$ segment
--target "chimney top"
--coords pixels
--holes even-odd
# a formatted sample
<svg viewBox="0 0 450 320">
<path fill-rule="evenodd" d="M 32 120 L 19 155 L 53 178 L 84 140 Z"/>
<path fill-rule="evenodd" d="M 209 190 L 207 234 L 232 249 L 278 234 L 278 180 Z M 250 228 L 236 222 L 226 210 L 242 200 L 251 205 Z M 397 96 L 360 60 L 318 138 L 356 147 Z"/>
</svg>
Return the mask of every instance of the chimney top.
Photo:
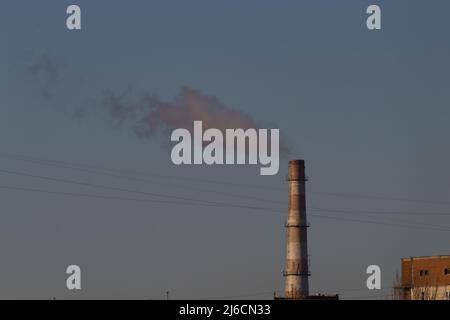
<svg viewBox="0 0 450 320">
<path fill-rule="evenodd" d="M 289 161 L 288 174 L 288 181 L 306 181 L 305 172 L 305 161 L 303 160 L 291 160 Z"/>
<path fill-rule="evenodd" d="M 305 165 L 305 160 L 300 160 L 300 159 L 298 160 L 290 160 L 289 162 L 289 166 L 300 166 L 304 167 Z"/>
</svg>

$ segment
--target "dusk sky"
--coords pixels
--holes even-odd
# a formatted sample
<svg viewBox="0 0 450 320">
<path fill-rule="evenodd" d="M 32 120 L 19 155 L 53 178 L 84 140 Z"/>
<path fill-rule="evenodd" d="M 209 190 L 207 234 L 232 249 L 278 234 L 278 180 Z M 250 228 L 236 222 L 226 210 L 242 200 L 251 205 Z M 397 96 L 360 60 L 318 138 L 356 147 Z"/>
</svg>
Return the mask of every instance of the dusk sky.
<svg viewBox="0 0 450 320">
<path fill-rule="evenodd" d="M 0 299 L 164 299 L 167 290 L 173 300 L 221 297 L 272 299 L 274 291 L 282 292 L 287 208 L 287 162 L 291 159 L 306 159 L 307 182 L 307 203 L 309 220 L 310 286 L 312 292 L 339 293 L 343 299 L 387 297 L 403 257 L 448 254 L 450 229 L 450 44 L 449 40 L 450 2 L 445 0 L 421 1 L 228 0 L 110 1 L 3 0 L 0 14 Z M 171 103 L 185 87 L 215 98 L 223 105 L 250 115 L 255 122 L 279 129 L 292 153 L 280 159 L 280 172 L 274 176 L 260 176 L 258 166 L 176 166 L 171 162 L 167 136 L 161 132 L 150 138 L 137 137 L 129 120 L 122 123 L 101 109 L 106 97 L 124 97 L 130 103 L 149 94 Z M 67 31 L 65 23 L 67 5 L 75 3 L 82 7 L 82 31 Z M 66 266 L 74 264 L 82 268 L 83 290 L 76 292 L 66 290 Z M 382 31 L 368 31 L 365 10 L 370 3 L 382 6 Z M 382 268 L 382 291 L 369 292 L 366 287 L 366 267 L 375 264 Z"/>
</svg>

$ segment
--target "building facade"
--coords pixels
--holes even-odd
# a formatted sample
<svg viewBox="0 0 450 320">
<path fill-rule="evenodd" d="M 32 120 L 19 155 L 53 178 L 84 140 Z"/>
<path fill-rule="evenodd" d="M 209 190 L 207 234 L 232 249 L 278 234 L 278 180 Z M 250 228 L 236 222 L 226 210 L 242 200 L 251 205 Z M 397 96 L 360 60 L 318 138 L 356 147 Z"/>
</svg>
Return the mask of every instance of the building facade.
<svg viewBox="0 0 450 320">
<path fill-rule="evenodd" d="M 426 257 L 411 257 L 401 259 L 401 284 L 398 290 L 399 298 L 406 300 L 450 300 L 450 256 L 428 256 Z"/>
</svg>

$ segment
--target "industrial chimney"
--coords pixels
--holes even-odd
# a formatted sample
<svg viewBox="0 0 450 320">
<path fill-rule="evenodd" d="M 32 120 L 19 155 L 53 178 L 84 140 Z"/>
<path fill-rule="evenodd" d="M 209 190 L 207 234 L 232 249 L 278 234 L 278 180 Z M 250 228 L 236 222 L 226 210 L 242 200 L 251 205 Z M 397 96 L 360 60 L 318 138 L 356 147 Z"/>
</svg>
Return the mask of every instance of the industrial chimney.
<svg viewBox="0 0 450 320">
<path fill-rule="evenodd" d="M 287 247 L 285 269 L 284 273 L 285 283 L 285 299 L 307 299 L 309 296 L 309 268 L 308 257 L 307 234 L 308 222 L 307 224 L 306 213 L 305 184 L 307 180 L 305 173 L 305 165 L 304 160 L 289 160 L 288 176 L 287 180 L 289 185 L 288 219 L 286 224 L 287 234 Z"/>
</svg>

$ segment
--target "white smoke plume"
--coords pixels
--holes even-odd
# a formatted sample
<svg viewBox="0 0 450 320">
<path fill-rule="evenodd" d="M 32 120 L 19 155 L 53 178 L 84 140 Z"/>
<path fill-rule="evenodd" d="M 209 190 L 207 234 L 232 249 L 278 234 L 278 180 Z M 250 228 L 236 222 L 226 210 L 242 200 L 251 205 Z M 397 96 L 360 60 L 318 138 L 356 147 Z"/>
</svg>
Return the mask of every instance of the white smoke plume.
<svg viewBox="0 0 450 320">
<path fill-rule="evenodd" d="M 139 98 L 133 97 L 132 91 L 128 90 L 119 96 L 111 93 L 105 95 L 100 103 L 102 109 L 115 120 L 122 124 L 128 124 L 135 135 L 141 138 L 150 139 L 154 138 L 158 134 L 169 136 L 172 131 L 179 128 L 184 128 L 191 131 L 195 120 L 202 120 L 204 130 L 211 128 L 216 128 L 223 132 L 227 129 L 234 129 L 239 128 L 244 129 L 255 128 L 253 129 L 269 128 L 258 122 L 249 114 L 228 106 L 221 102 L 217 97 L 204 94 L 197 90 L 186 87 L 181 89 L 180 93 L 170 101 L 164 101 L 154 95 L 144 95 Z M 289 154 L 289 148 L 283 138 L 280 142 L 280 152 L 283 154 Z M 78 114 L 84 116 L 86 111 L 78 110 Z"/>
</svg>

